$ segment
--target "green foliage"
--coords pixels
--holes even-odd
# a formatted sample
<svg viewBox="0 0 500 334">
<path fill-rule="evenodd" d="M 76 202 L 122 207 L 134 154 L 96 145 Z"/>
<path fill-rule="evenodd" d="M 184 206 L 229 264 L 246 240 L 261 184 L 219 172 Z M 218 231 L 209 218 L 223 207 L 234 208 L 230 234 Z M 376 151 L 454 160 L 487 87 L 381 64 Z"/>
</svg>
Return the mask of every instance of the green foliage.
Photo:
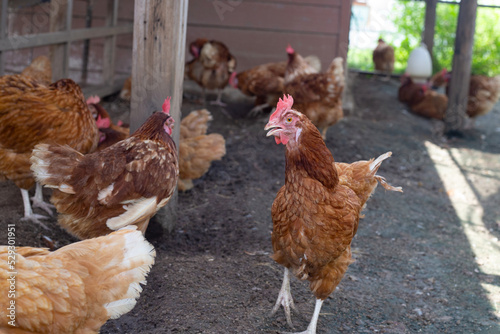
<svg viewBox="0 0 500 334">
<path fill-rule="evenodd" d="M 472 72 L 476 74 L 495 75 L 500 73 L 500 31 L 492 29 L 500 19 L 500 9 L 488 8 L 479 8 L 477 13 L 472 65 Z M 410 52 L 419 45 L 424 24 L 425 2 L 401 1 L 394 6 L 394 23 L 398 29 L 399 33 L 406 37 L 397 48 L 395 56 L 399 63 L 406 64 Z M 451 69 L 453 58 L 456 26 L 458 17 L 459 6 L 442 3 L 438 3 L 436 11 L 436 22 L 434 42 L 434 73 L 443 68 Z"/>
<path fill-rule="evenodd" d="M 425 17 L 425 1 L 397 1 L 393 9 L 393 22 L 399 32 L 395 35 L 379 36 L 395 47 L 395 73 L 403 73 L 405 69 L 411 51 L 421 43 Z M 477 13 L 472 62 L 472 73 L 491 76 L 500 74 L 500 29 L 496 29 L 500 20 L 500 9 L 496 8 L 479 7 Z M 453 60 L 456 28 L 459 10 L 459 6 L 455 4 L 438 3 L 436 10 L 436 22 L 433 54 L 434 60 L 433 69 L 434 73 L 444 68 L 451 69 Z M 351 67 L 370 71 L 374 69 L 372 58 L 372 50 L 350 48 L 348 55 L 348 66 Z"/>
</svg>

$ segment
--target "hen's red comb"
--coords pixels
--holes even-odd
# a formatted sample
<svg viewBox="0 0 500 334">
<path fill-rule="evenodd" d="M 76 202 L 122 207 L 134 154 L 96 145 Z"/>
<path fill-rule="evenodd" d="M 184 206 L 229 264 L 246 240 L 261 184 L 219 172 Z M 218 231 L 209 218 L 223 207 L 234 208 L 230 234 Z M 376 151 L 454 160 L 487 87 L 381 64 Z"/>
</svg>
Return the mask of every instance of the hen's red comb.
<svg viewBox="0 0 500 334">
<path fill-rule="evenodd" d="M 275 111 L 270 117 L 270 121 L 271 120 L 277 117 L 284 111 L 292 108 L 293 104 L 293 97 L 290 95 L 284 95 L 282 99 L 280 98 Z"/>
<path fill-rule="evenodd" d="M 288 54 L 292 54 L 296 52 L 295 51 L 291 46 L 289 43 L 286 49 L 286 51 Z"/>
<path fill-rule="evenodd" d="M 94 96 L 90 96 L 86 101 L 87 104 L 97 104 L 101 101 L 100 100 L 99 96 L 95 95 Z"/>
<path fill-rule="evenodd" d="M 171 97 L 167 97 L 164 102 L 162 106 L 162 111 L 167 114 L 169 114 L 170 108 L 170 103 Z"/>
</svg>

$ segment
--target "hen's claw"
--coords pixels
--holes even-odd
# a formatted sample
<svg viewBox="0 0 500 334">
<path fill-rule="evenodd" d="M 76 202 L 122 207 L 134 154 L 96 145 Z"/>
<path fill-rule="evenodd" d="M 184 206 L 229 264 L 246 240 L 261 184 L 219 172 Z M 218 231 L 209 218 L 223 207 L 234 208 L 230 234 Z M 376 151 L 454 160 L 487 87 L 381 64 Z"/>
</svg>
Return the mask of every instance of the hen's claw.
<svg viewBox="0 0 500 334">
<path fill-rule="evenodd" d="M 37 207 L 45 211 L 51 216 L 53 216 L 53 209 L 55 209 L 55 206 L 51 204 L 39 199 L 35 197 L 33 197 L 31 198 L 33 205 L 31 206 L 36 207 Z"/>
<path fill-rule="evenodd" d="M 19 220 L 21 220 L 23 222 L 29 221 L 33 223 L 35 223 L 47 230 L 49 230 L 51 229 L 39 220 L 44 219 L 49 219 L 49 217 L 37 214 L 33 214 L 25 216 Z"/>
</svg>

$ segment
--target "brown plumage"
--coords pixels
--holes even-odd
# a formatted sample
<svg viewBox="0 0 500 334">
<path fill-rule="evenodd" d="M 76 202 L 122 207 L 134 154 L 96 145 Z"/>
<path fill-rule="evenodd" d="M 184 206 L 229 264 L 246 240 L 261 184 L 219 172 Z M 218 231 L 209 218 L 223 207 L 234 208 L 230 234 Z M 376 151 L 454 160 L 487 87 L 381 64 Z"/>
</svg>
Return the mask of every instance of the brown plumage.
<svg viewBox="0 0 500 334">
<path fill-rule="evenodd" d="M 351 242 L 357 230 L 361 211 L 379 181 L 387 190 L 400 191 L 402 189 L 388 185 L 383 178 L 375 174 L 381 163 L 390 156 L 390 152 L 382 155 L 375 160 L 357 162 L 352 164 L 337 164 L 324 142 L 318 130 L 305 115 L 291 108 L 294 101 L 290 96 L 279 103 L 265 128 L 275 139 L 278 144 L 283 143 L 286 147 L 285 185 L 280 189 L 273 203 L 271 212 L 273 223 L 272 243 L 274 252 L 273 259 L 286 268 L 283 286 L 273 311 L 276 312 L 280 305 L 284 306 L 288 322 L 291 326 L 290 308 L 293 304 L 289 285 L 288 276 L 290 270 L 298 279 L 310 281 L 310 288 L 317 299 L 315 312 L 307 331 L 310 334 L 315 333 L 317 321 L 322 302 L 332 293 L 343 277 L 351 260 Z"/>
<path fill-rule="evenodd" d="M 373 50 L 372 57 L 374 63 L 374 67 L 376 71 L 380 71 L 387 74 L 389 76 L 392 72 L 394 68 L 394 64 L 395 60 L 394 55 L 394 48 L 390 45 L 386 43 L 383 39 L 379 39 L 378 42 L 377 47 Z"/>
<path fill-rule="evenodd" d="M 500 97 L 500 74 L 494 77 L 490 77 L 481 75 L 472 75 L 470 79 L 468 104 L 467 107 L 467 113 L 469 117 L 475 117 L 484 115 L 490 112 L 498 101 Z"/>
<path fill-rule="evenodd" d="M 48 85 L 52 82 L 52 74 L 51 63 L 49 58 L 43 55 L 41 55 L 33 60 L 30 65 L 25 68 L 21 73 L 21 75 L 30 77 L 41 83 Z"/>
<path fill-rule="evenodd" d="M 471 75 L 469 85 L 468 101 L 466 111 L 468 116 L 472 118 L 484 115 L 491 111 L 500 98 L 500 75 L 492 77 L 481 75 Z M 449 86 L 448 84 L 452 74 L 452 72 L 447 72 L 445 68 L 435 74 L 431 79 L 430 82 L 434 87 L 446 87 L 446 95 L 449 95 Z"/>
<path fill-rule="evenodd" d="M 445 95 L 429 89 L 427 89 L 425 85 L 420 92 L 421 98 L 418 103 L 415 103 L 410 106 L 410 110 L 414 113 L 427 118 L 432 118 L 440 120 L 444 119 L 448 103 L 448 97 Z"/>
<path fill-rule="evenodd" d="M 319 73 L 305 74 L 301 68 L 304 68 L 303 60 L 294 53 L 289 53 L 289 59 L 285 76 L 285 93 L 294 96 L 296 108 L 306 115 L 314 125 L 321 129 L 323 138 L 326 139 L 326 132 L 328 128 L 336 123 L 343 118 L 342 99 L 342 95 L 345 83 L 343 64 L 343 59 L 339 57 L 334 59 L 325 73 Z"/>
<path fill-rule="evenodd" d="M 281 62 L 269 63 L 256 66 L 252 68 L 239 73 L 233 72 L 229 83 L 235 88 L 238 88 L 242 93 L 248 96 L 255 96 L 255 107 L 250 112 L 250 114 L 255 114 L 260 112 L 264 109 L 276 105 L 284 90 L 284 79 L 288 61 Z M 319 60 L 316 56 L 309 56 L 304 58 L 304 62 L 301 62 L 300 65 L 306 67 L 301 73 L 318 73 L 321 69 L 321 64 Z M 297 53 L 296 57 L 301 57 Z M 289 79 L 293 76 L 290 74 Z"/>
<path fill-rule="evenodd" d="M 97 124 L 98 124 L 100 138 L 97 150 L 100 151 L 116 143 L 129 137 L 130 133 L 130 127 L 126 124 L 118 125 L 113 123 L 109 114 L 99 103 L 91 103 L 88 105 L 95 109 L 98 116 Z"/>
<path fill-rule="evenodd" d="M 131 86 L 132 78 L 130 77 L 128 77 L 124 82 L 123 86 L 120 92 L 120 98 L 121 98 L 126 101 L 130 101 L 131 99 L 131 91 L 132 87 Z"/>
<path fill-rule="evenodd" d="M 33 171 L 38 181 L 48 187 L 55 188 L 51 200 L 59 213 L 58 222 L 70 233 L 82 239 L 103 235 L 127 225 L 136 225 L 144 233 L 150 218 L 163 206 L 168 202 L 175 188 L 178 177 L 178 158 L 175 144 L 170 136 L 173 119 L 166 112 L 156 112 L 148 118 L 140 128 L 128 138 L 101 151 L 84 156 L 66 146 L 42 144 L 36 147 L 31 158 Z"/>
<path fill-rule="evenodd" d="M 30 158 L 33 148 L 40 143 L 60 144 L 68 146 L 84 154 L 91 152 L 96 149 L 98 141 L 98 132 L 96 124 L 89 110 L 80 87 L 70 79 L 63 79 L 49 85 L 42 84 L 32 78 L 19 75 L 8 75 L 0 78 L 0 180 L 11 180 L 20 188 L 23 195 L 25 210 L 25 219 L 36 221 L 41 217 L 33 214 L 27 192 L 35 183 L 30 167 Z M 40 190 L 36 204 L 43 206 L 43 201 Z"/>
<path fill-rule="evenodd" d="M 222 104 L 221 99 L 222 90 L 228 83 L 230 75 L 235 69 L 236 65 L 236 59 L 229 51 L 228 47 L 221 42 L 213 40 L 208 41 L 204 39 L 195 40 L 196 48 L 189 48 L 200 51 L 191 53 L 196 57 L 187 63 L 185 70 L 187 77 L 197 83 L 203 89 L 203 99 L 205 99 L 205 89 L 214 89 L 218 90 L 218 95 L 217 100 L 213 103 Z"/>
<path fill-rule="evenodd" d="M 410 76 L 406 75 L 401 76 L 401 84 L 398 90 L 398 98 L 400 102 L 406 103 L 411 106 L 420 102 L 423 98 L 422 89 L 423 85 L 413 82 Z"/>
<path fill-rule="evenodd" d="M 423 117 L 443 120 L 444 118 L 448 102 L 447 96 L 430 89 L 428 87 L 432 84 L 420 84 L 414 83 L 412 79 L 406 75 L 401 76 L 401 85 L 398 91 L 398 99 L 402 102 L 406 103 L 412 112 Z"/>
<path fill-rule="evenodd" d="M 72 333 L 98 333 L 101 326 L 109 319 L 115 319 L 133 309 L 140 294 L 147 275 L 154 262 L 155 252 L 153 246 L 146 241 L 141 233 L 132 227 L 128 227 L 99 238 L 77 242 L 51 252 L 44 248 L 17 247 L 15 268 L 16 298 L 8 298 L 9 283 L 7 279 L 14 275 L 8 264 L 10 252 L 8 246 L 0 246 L 0 305 L 0 333 L 21 333 L 67 334 Z M 11 300 L 15 300 L 15 327 L 10 326 L 7 307 Z"/>
<path fill-rule="evenodd" d="M 216 133 L 206 134 L 208 121 L 212 120 L 212 116 L 207 109 L 193 111 L 182 120 L 181 125 L 181 132 L 179 144 L 179 177 L 178 190 L 183 191 L 190 190 L 193 186 L 192 180 L 197 179 L 204 175 L 210 167 L 212 161 L 221 159 L 226 154 L 225 141 L 223 136 Z"/>
</svg>

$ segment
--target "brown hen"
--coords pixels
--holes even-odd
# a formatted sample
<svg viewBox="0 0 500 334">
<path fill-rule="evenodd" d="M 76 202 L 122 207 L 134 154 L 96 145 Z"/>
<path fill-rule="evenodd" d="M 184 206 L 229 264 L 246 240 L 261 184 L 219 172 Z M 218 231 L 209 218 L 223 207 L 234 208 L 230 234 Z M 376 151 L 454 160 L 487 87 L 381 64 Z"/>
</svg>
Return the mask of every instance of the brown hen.
<svg viewBox="0 0 500 334">
<path fill-rule="evenodd" d="M 343 59 L 339 57 L 334 59 L 325 73 L 307 73 L 306 66 L 302 57 L 293 52 L 288 51 L 289 59 L 285 76 L 285 85 L 284 89 L 285 93 L 294 96 L 296 104 L 296 108 L 306 115 L 314 125 L 321 129 L 322 137 L 326 140 L 326 133 L 328 128 L 336 123 L 343 118 L 342 99 L 342 95 L 345 83 L 343 63 Z"/>
<path fill-rule="evenodd" d="M 310 281 L 310 288 L 316 298 L 315 310 L 311 321 L 305 333 L 310 334 L 316 333 L 317 322 L 322 303 L 335 289 L 340 282 L 351 262 L 351 242 L 357 230 L 361 211 L 379 181 L 388 190 L 403 191 L 386 183 L 384 178 L 375 174 L 383 161 L 392 155 L 390 151 L 374 160 L 357 162 L 352 164 L 336 164 L 317 129 L 304 114 L 292 109 L 293 100 L 290 95 L 279 102 L 276 110 L 271 116 L 264 130 L 269 130 L 266 136 L 274 136 L 277 143 L 286 145 L 285 185 L 279 190 L 273 203 L 271 213 L 273 222 L 272 243 L 274 254 L 274 260 L 285 267 L 283 284 L 273 311 L 277 311 L 280 305 L 284 306 L 287 322 L 291 327 L 290 307 L 294 308 L 293 300 L 290 292 L 289 276 L 290 270 L 298 279 Z"/>
<path fill-rule="evenodd" d="M 394 56 L 394 48 L 390 45 L 386 43 L 383 39 L 379 39 L 377 46 L 373 51 L 372 56 L 373 61 L 375 70 L 387 74 L 388 79 L 393 71 L 395 59 Z"/>
<path fill-rule="evenodd" d="M 8 262 L 14 253 L 10 247 L 0 245 L 0 291 L 4 292 L 0 296 L 0 333 L 56 333 L 60 334 L 81 333 L 98 333 L 101 326 L 109 319 L 115 319 L 133 309 L 142 290 L 141 284 L 146 284 L 146 276 L 154 263 L 155 251 L 152 245 L 144 239 L 143 235 L 132 226 L 99 238 L 77 242 L 52 252 L 44 248 L 16 247 L 15 252 L 15 273 Z M 16 288 L 16 298 L 9 298 L 7 292 L 13 275 Z M 15 317 L 13 321 L 7 307 L 14 300 Z"/>
<path fill-rule="evenodd" d="M 66 145 L 84 154 L 95 151 L 98 141 L 98 130 L 79 86 L 70 79 L 63 79 L 49 85 L 38 82 L 32 78 L 19 75 L 8 75 L 0 78 L 0 180 L 11 180 L 21 189 L 24 205 L 24 220 L 29 220 L 43 224 L 38 220 L 46 217 L 33 213 L 29 198 L 28 191 L 35 183 L 30 167 L 30 158 L 33 148 L 40 143 L 59 144 Z M 37 184 L 37 190 L 32 205 L 40 207 L 51 213 L 50 206 L 43 202 L 41 187 Z"/>
<path fill-rule="evenodd" d="M 250 111 L 249 115 L 255 115 L 270 107 L 275 106 L 284 90 L 284 79 L 287 66 L 287 60 L 281 62 L 262 64 L 239 73 L 233 72 L 230 79 L 230 83 L 234 88 L 238 88 L 242 93 L 248 96 L 255 96 L 255 107 Z M 309 66 L 302 72 L 311 73 L 318 73 L 321 69 L 321 63 L 317 57 L 312 55 L 304 58 L 304 66 Z M 289 51 L 294 50 L 289 46 Z"/>
<path fill-rule="evenodd" d="M 217 104 L 222 106 L 226 105 L 221 101 L 222 90 L 228 83 L 231 73 L 235 70 L 236 64 L 236 59 L 229 51 L 228 47 L 221 42 L 213 40 L 199 39 L 192 43 L 190 50 L 195 58 L 187 63 L 185 70 L 187 77 L 195 82 L 202 88 L 203 98 L 205 102 L 205 89 L 216 89 L 218 92 L 217 100 L 212 103 Z M 196 52 L 191 50 L 200 50 Z"/>
<path fill-rule="evenodd" d="M 51 63 L 49 58 L 43 55 L 41 55 L 33 60 L 30 65 L 25 68 L 21 73 L 21 75 L 30 77 L 36 80 L 40 83 L 49 85 L 52 81 L 52 74 Z"/>
<path fill-rule="evenodd" d="M 169 201 L 175 189 L 178 177 L 178 159 L 176 146 L 171 136 L 174 121 L 169 114 L 170 103 L 168 98 L 165 102 L 163 112 L 157 112 L 150 116 L 141 127 L 127 139 L 121 141 L 101 151 L 86 155 L 81 154 L 66 146 L 42 144 L 33 149 L 32 166 L 36 179 L 45 186 L 55 188 L 51 200 L 59 213 L 58 223 L 70 233 L 81 239 L 100 236 L 128 225 L 136 225 L 144 233 L 152 216 Z"/>
<path fill-rule="evenodd" d="M 181 120 L 181 130 L 179 145 L 179 177 L 178 190 L 183 191 L 190 190 L 193 186 L 192 179 L 197 179 L 204 175 L 210 167 L 212 161 L 219 160 L 226 154 L 225 141 L 223 136 L 216 133 L 206 134 L 209 120 L 212 120 L 212 116 L 207 109 L 193 111 Z"/>
</svg>

